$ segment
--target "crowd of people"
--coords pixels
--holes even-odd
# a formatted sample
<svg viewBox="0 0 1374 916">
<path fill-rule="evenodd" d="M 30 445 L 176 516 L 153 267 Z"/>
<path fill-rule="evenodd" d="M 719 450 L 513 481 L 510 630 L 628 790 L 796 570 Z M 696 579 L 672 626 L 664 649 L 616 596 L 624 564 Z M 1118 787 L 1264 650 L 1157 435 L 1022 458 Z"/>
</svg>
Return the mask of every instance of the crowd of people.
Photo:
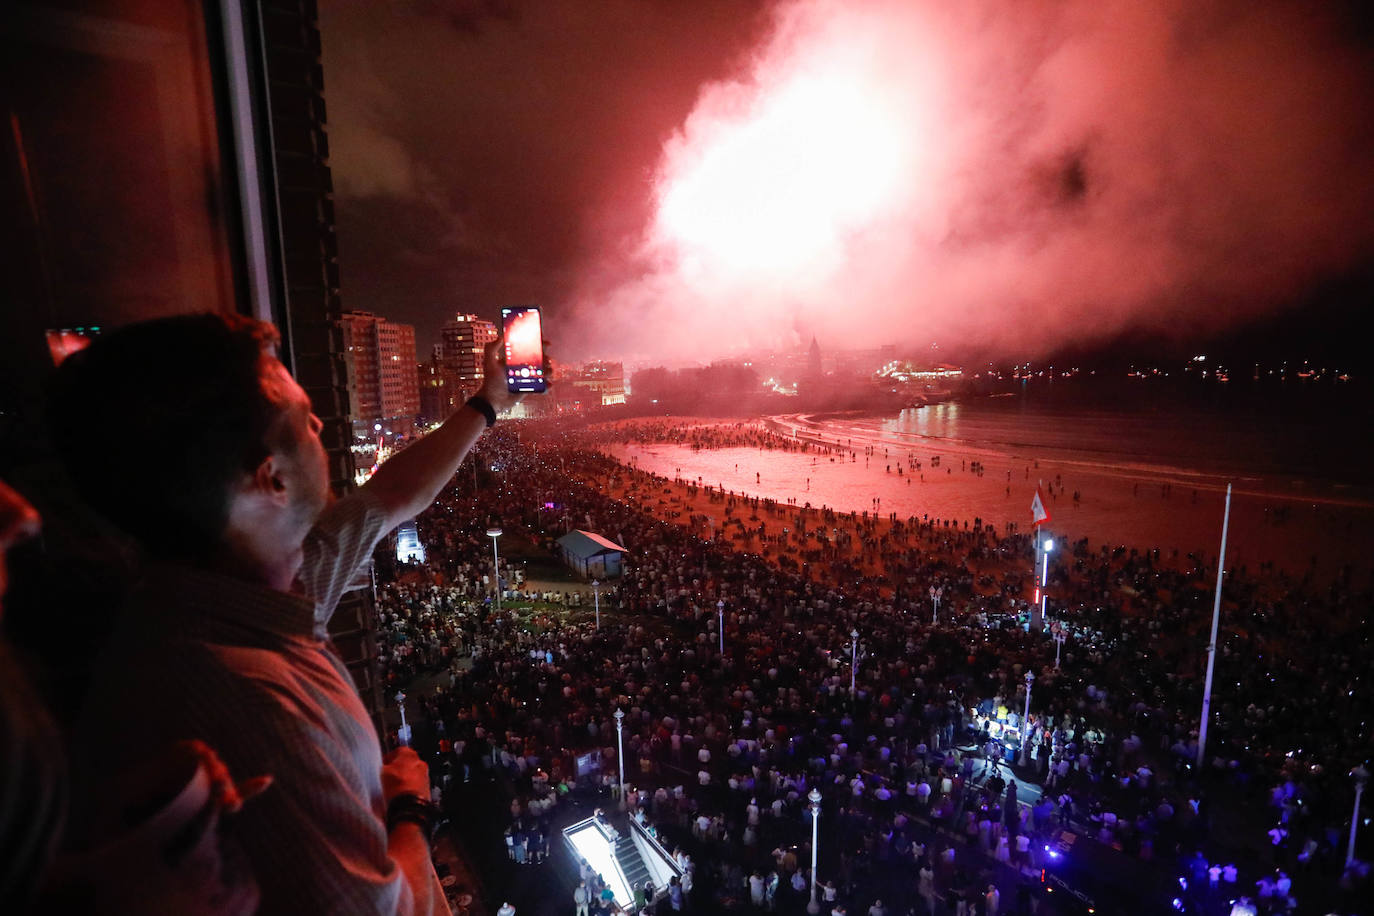
<svg viewBox="0 0 1374 916">
<path fill-rule="evenodd" d="M 1368 754 L 1368 730 L 1358 724 L 1371 692 L 1357 662 L 1368 630 L 1357 609 L 1369 592 L 1348 578 L 1321 585 L 1276 571 L 1238 571 L 1228 579 L 1226 626 L 1218 645 L 1216 705 L 1203 773 L 1193 769 L 1212 570 L 1204 557 L 1075 543 L 1049 570 L 1062 646 L 1027 625 L 1032 537 L 982 524 L 794 506 L 655 477 L 622 466 L 560 431 L 526 427 L 520 437 L 497 435 L 484 444 L 485 485 L 457 484 L 418 520 L 429 561 L 395 571 L 402 582 L 381 592 L 394 676 L 447 667 L 449 680 L 424 702 L 447 741 L 448 762 L 466 772 L 490 759 L 522 803 L 542 796 L 533 780 L 542 771 L 554 787 L 576 782 L 574 760 L 589 750 L 600 751 L 603 783 L 615 765 L 613 711 L 624 710 L 625 768 L 647 817 L 695 851 L 696 897 L 757 904 L 756 885 L 784 904 L 809 888 L 805 794 L 817 786 L 842 841 L 822 854 L 822 876 L 838 885 L 816 890 L 859 913 L 879 896 L 894 901 L 975 895 L 991 911 L 984 879 L 1000 866 L 1029 865 L 1067 827 L 1131 862 L 1192 863 L 1234 853 L 1217 847 L 1237 836 L 1267 853 L 1244 866 L 1264 878 L 1280 867 L 1292 875 L 1285 897 L 1266 896 L 1265 907 L 1285 910 L 1298 895 L 1360 884 L 1359 870 L 1343 872 L 1343 837 L 1351 792 L 1343 774 Z M 619 608 L 600 625 L 487 605 L 485 528 L 495 522 L 524 528 L 543 547 L 574 525 L 602 533 L 627 546 L 624 577 L 601 597 Z M 661 510 L 706 500 L 752 538 L 679 526 Z M 1000 739 L 1034 789 L 994 788 L 1008 772 L 982 763 Z M 931 620 L 929 589 L 940 589 L 942 614 Z M 717 602 L 724 602 L 724 653 L 719 650 Z M 985 852 L 971 871 L 964 850 Z M 1030 673 L 1029 721 L 1021 721 Z"/>
<path fill-rule="evenodd" d="M 1089 874 L 1113 884 L 1098 892 L 1102 906 L 1129 909 L 1162 883 L 1136 879 L 1161 863 L 1182 888 L 1255 888 L 1254 910 L 1292 911 L 1299 896 L 1352 912 L 1368 886 L 1366 865 L 1342 856 L 1351 787 L 1342 774 L 1369 757 L 1368 586 L 1347 569 L 1327 582 L 1271 568 L 1233 570 L 1227 586 L 1209 745 L 1199 748 L 1196 717 L 1214 559 L 1076 542 L 1047 571 L 1056 609 L 1047 634 L 1026 591 L 1036 551 L 1028 534 L 969 521 L 817 507 L 647 474 L 606 457 L 594 429 L 570 435 L 564 424 L 489 427 L 516 399 L 503 385 L 497 346 L 484 353 L 489 384 L 437 430 L 391 457 L 359 490 L 330 504 L 326 455 L 309 398 L 273 355 L 276 330 L 248 319 L 193 314 L 120 329 L 67 360 L 55 380 L 53 415 L 81 419 L 51 430 L 74 495 L 122 533 L 136 575 L 60 745 L 22 677 L 5 680 L 5 745 L 32 786 L 6 790 L 3 826 L 37 851 L 18 882 L 21 906 L 48 892 L 136 910 L 155 892 L 197 900 L 196 912 L 352 910 L 441 912 L 447 908 L 432 858 L 433 801 L 447 802 L 455 778 L 494 780 L 510 795 L 510 859 L 541 870 L 569 806 L 601 803 L 612 788 L 631 825 L 674 849 L 666 897 L 642 883 L 643 909 L 797 909 L 808 895 L 836 913 L 901 907 L 997 914 L 1008 897 L 1029 907 L 1028 871 L 1082 898 Z M 382 659 L 389 685 L 409 687 L 431 766 L 405 746 L 385 756 L 345 666 L 327 637 L 330 620 L 385 534 L 417 516 L 428 559 L 380 569 Z M 615 613 L 569 614 L 569 594 L 486 564 L 487 530 L 494 523 L 550 558 L 558 536 L 583 526 L 623 545 L 623 571 L 603 596 Z M 175 786 L 200 791 L 195 813 L 195 856 L 175 841 L 137 850 L 132 844 Z M 171 358 L 194 363 L 204 384 L 150 388 L 138 370 Z M 206 461 L 153 466 L 137 445 L 166 434 Z M 128 853 L 120 897 L 88 883 L 96 858 L 112 869 Z M 5 539 L 33 530 L 39 513 L 7 496 Z M 478 440 L 485 474 L 455 475 Z M 827 824 L 819 872 L 808 865 L 819 818 Z M 1101 858 L 1089 869 L 1059 871 L 1054 860 Z M 621 902 L 581 874 L 602 905 Z M 34 575 L 20 608 L 36 614 Z"/>
<path fill-rule="evenodd" d="M 748 421 L 684 425 L 676 420 L 636 418 L 602 426 L 594 434 L 595 443 L 603 446 L 613 443 L 637 443 L 641 444 L 668 443 L 687 446 L 695 450 L 731 447 L 744 447 L 783 451 L 813 451 L 826 454 L 831 450 L 813 442 L 774 431 L 764 422 Z"/>
</svg>

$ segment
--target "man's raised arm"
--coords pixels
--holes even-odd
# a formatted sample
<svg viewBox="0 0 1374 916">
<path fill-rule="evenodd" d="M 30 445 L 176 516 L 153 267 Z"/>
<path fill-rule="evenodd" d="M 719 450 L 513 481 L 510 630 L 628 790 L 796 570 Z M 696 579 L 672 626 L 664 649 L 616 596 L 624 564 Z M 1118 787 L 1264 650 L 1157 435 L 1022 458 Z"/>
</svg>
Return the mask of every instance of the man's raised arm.
<svg viewBox="0 0 1374 916">
<path fill-rule="evenodd" d="M 388 459 L 362 487 L 377 498 L 389 516 L 386 526 L 388 531 L 427 508 L 454 474 L 487 425 L 488 420 L 481 410 L 466 403 L 437 429 Z M 487 344 L 484 354 L 484 382 L 477 397 L 485 400 L 496 414 L 519 403 L 523 395 L 510 393 L 507 388 L 502 350 L 503 339 L 499 339 Z"/>
</svg>

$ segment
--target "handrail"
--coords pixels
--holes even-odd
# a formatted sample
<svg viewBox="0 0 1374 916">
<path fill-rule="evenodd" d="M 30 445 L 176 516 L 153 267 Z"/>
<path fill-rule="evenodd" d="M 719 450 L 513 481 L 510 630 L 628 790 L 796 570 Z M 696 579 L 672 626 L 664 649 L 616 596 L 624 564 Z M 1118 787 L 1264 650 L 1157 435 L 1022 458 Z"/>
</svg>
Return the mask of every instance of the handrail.
<svg viewBox="0 0 1374 916">
<path fill-rule="evenodd" d="M 663 859 L 667 862 L 672 870 L 681 878 L 683 871 L 672 856 L 644 826 L 631 815 L 628 819 L 632 829 L 637 831 L 662 854 Z"/>
</svg>

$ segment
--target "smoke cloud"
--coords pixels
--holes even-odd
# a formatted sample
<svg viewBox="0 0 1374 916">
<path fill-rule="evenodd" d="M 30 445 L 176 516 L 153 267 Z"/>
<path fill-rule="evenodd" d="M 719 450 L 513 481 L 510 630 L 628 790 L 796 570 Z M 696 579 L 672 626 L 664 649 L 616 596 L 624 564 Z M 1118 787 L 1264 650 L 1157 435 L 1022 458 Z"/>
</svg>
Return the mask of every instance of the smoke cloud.
<svg viewBox="0 0 1374 916">
<path fill-rule="evenodd" d="M 1030 357 L 1140 329 L 1186 336 L 1244 324 L 1268 314 L 1322 279 L 1368 262 L 1374 247 L 1374 158 L 1368 48 L 1342 42 L 1338 11 L 1304 4 L 1115 0 L 1023 4 L 801 0 L 776 9 L 773 30 L 742 77 L 706 85 L 686 122 L 665 145 L 653 179 L 653 213 L 631 258 L 587 272 L 575 301 L 580 320 L 566 323 L 586 350 L 672 360 L 803 344 L 814 334 L 831 347 L 891 344 Z"/>
<path fill-rule="evenodd" d="M 1340 0 L 965 0 L 786 0 L 780 3 L 703 0 L 690 4 L 565 0 L 407 0 L 378 4 L 321 3 L 345 302 L 418 325 L 422 341 L 455 309 L 494 315 L 501 304 L 542 303 L 560 358 L 621 357 L 633 362 L 690 362 L 753 349 L 806 345 L 814 333 L 827 349 L 885 343 L 1024 358 L 1142 331 L 1190 338 L 1262 320 L 1329 281 L 1374 265 L 1374 70 L 1368 32 Z"/>
</svg>

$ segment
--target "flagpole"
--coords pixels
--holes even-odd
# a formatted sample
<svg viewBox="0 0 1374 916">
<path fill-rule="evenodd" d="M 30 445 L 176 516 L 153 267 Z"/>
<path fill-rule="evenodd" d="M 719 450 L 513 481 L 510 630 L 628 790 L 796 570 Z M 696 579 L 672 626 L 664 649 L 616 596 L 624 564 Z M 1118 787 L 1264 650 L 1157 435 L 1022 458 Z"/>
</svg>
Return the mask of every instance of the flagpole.
<svg viewBox="0 0 1374 916">
<path fill-rule="evenodd" d="M 1215 589 L 1214 606 L 1210 640 L 1207 648 L 1208 658 L 1205 681 L 1196 763 L 1201 775 L 1204 762 L 1215 661 L 1226 547 L 1229 523 L 1229 513 L 1232 485 L 1228 483 L 1226 494 L 1222 536 L 1218 564 L 1217 584 Z"/>
</svg>

